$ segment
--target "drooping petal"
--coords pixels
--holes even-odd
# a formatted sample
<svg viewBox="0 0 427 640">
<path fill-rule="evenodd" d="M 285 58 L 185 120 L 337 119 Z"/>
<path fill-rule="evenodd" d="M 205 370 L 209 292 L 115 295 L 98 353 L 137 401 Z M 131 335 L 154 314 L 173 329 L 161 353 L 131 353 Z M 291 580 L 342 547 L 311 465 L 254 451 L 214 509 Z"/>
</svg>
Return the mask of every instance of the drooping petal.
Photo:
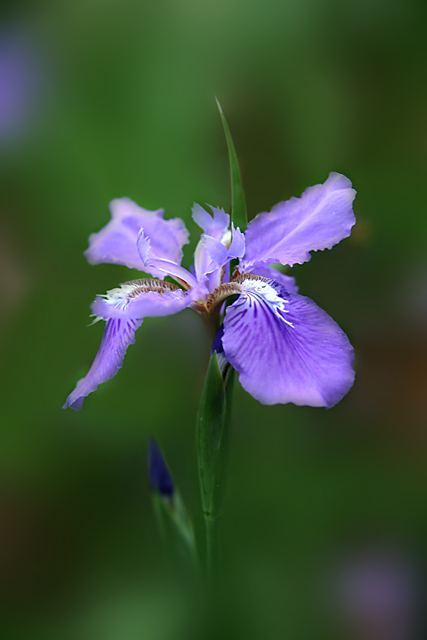
<svg viewBox="0 0 427 640">
<path fill-rule="evenodd" d="M 147 278 L 125 283 L 114 289 L 108 291 L 106 295 L 98 296 L 92 304 L 93 315 L 100 319 L 107 320 L 111 318 L 128 319 L 142 319 L 146 317 L 154 317 L 172 315 L 187 307 L 191 302 L 191 297 L 174 285 L 164 281 Z"/>
<path fill-rule="evenodd" d="M 144 317 L 153 316 L 163 316 L 173 314 L 183 309 L 191 303 L 191 298 L 181 290 L 166 282 L 143 279 L 123 284 L 117 288 L 110 291 L 103 297 L 98 296 L 92 305 L 92 309 L 97 318 L 107 321 L 104 333 L 99 350 L 88 373 L 83 379 L 79 380 L 75 389 L 67 398 L 64 408 L 70 407 L 77 410 L 81 409 L 85 397 L 97 389 L 100 384 L 112 378 L 122 366 L 125 354 L 129 345 L 135 343 L 135 332 L 141 326 Z"/>
<path fill-rule="evenodd" d="M 293 277 L 282 273 L 273 267 L 264 266 L 260 266 L 255 268 L 250 272 L 254 275 L 258 275 L 270 279 L 274 280 L 285 287 L 286 291 L 290 293 L 296 293 L 300 290 L 296 283 L 296 279 Z"/>
<path fill-rule="evenodd" d="M 144 209 L 128 198 L 121 198 L 110 201 L 111 220 L 104 228 L 89 237 L 89 247 L 84 254 L 90 264 L 109 263 L 118 263 L 135 269 L 144 270 L 137 248 L 138 233 L 142 227 L 146 236 L 150 238 L 153 250 L 158 258 L 165 259 L 180 264 L 182 257 L 182 246 L 188 243 L 189 234 L 183 222 L 178 218 L 167 220 L 163 219 L 164 210 L 151 211 Z"/>
<path fill-rule="evenodd" d="M 329 249 L 351 234 L 351 228 L 355 223 L 355 217 L 351 206 L 356 194 L 349 179 L 339 173 L 331 173 L 325 183 L 316 185 L 305 190 L 300 198 L 293 198 L 275 205 L 270 213 L 261 213 L 249 223 L 246 233 L 246 252 L 241 265 L 241 271 L 249 272 L 256 266 L 266 265 L 279 262 L 284 265 L 291 265 L 311 260 L 310 251 Z"/>
<path fill-rule="evenodd" d="M 239 373 L 242 386 L 255 398 L 264 404 L 289 403 L 301 405 L 332 407 L 348 392 L 354 382 L 353 359 L 353 349 L 346 335 L 328 314 L 321 309 L 310 299 L 297 294 L 290 294 L 278 282 L 248 279 L 243 282 L 241 295 L 226 311 L 222 341 L 226 358 Z"/>
<path fill-rule="evenodd" d="M 125 354 L 129 345 L 135 343 L 135 332 L 142 325 L 142 320 L 112 318 L 107 321 L 100 347 L 93 363 L 88 373 L 85 377 L 78 381 L 75 389 L 68 397 L 63 408 L 71 408 L 77 410 L 81 409 L 85 397 L 97 389 L 100 384 L 114 377 L 123 364 Z"/>
</svg>

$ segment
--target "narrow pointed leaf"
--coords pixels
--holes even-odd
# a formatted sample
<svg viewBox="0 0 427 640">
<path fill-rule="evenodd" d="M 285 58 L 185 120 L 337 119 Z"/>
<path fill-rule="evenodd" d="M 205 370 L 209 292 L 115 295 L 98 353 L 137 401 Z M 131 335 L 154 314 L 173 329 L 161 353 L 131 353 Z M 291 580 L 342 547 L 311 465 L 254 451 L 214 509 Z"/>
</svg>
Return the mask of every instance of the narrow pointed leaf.
<svg viewBox="0 0 427 640">
<path fill-rule="evenodd" d="M 224 130 L 228 148 L 229 156 L 231 180 L 231 192 L 232 198 L 231 219 L 235 227 L 238 227 L 243 232 L 247 229 L 247 218 L 246 205 L 242 182 L 241 174 L 235 148 L 231 134 L 221 106 L 217 98 L 216 100 Z"/>
</svg>

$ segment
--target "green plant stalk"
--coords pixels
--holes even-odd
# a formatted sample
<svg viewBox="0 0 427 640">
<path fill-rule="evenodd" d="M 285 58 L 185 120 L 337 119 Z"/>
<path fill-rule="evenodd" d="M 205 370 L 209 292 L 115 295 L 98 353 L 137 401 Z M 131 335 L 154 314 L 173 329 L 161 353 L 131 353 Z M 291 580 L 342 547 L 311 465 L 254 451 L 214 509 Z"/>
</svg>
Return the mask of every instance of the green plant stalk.
<svg viewBox="0 0 427 640">
<path fill-rule="evenodd" d="M 231 415 L 231 405 L 233 381 L 233 370 L 229 370 L 224 378 L 218 364 L 217 355 L 215 351 L 211 356 L 200 405 L 197 435 L 198 453 L 198 465 L 203 511 L 206 529 L 206 555 L 208 580 L 212 581 L 219 574 L 221 562 L 221 554 L 220 525 L 226 487 L 229 448 Z"/>
<path fill-rule="evenodd" d="M 216 352 L 211 357 L 207 372 L 199 410 L 197 437 L 198 465 L 203 511 L 206 528 L 206 555 L 208 580 L 212 581 L 219 574 L 221 562 L 221 518 L 225 494 L 230 433 L 232 392 L 234 370 L 228 365 L 221 370 Z M 223 126 L 229 154 L 231 191 L 231 222 L 243 232 L 247 229 L 247 213 L 240 169 L 234 144 L 226 119 L 219 101 L 216 100 Z M 218 331 L 217 320 L 210 318 L 211 324 L 214 328 L 213 335 Z M 232 260 L 231 267 L 235 266 Z"/>
<path fill-rule="evenodd" d="M 205 514 L 206 540 L 206 572 L 209 583 L 212 583 L 216 580 L 220 572 L 221 562 L 221 516 L 214 519 L 207 518 Z"/>
</svg>

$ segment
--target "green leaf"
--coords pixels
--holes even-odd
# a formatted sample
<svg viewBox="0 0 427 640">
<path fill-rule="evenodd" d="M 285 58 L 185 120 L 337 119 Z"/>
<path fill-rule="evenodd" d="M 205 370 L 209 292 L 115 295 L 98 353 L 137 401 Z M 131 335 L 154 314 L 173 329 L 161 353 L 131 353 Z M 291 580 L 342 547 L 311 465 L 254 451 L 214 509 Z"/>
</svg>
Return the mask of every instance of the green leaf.
<svg viewBox="0 0 427 640">
<path fill-rule="evenodd" d="M 247 216 L 245 199 L 242 182 L 241 174 L 235 148 L 231 134 L 221 106 L 217 98 L 216 100 L 224 130 L 228 148 L 229 156 L 231 180 L 231 192 L 232 198 L 231 219 L 235 226 L 239 228 L 243 232 L 247 229 Z"/>
<path fill-rule="evenodd" d="M 228 454 L 228 443 L 230 431 L 232 384 L 233 369 L 225 381 L 220 371 L 216 351 L 211 356 L 200 405 L 197 434 L 199 475 L 204 515 L 206 519 L 213 520 L 220 518 L 225 495 Z"/>
<path fill-rule="evenodd" d="M 153 504 L 159 528 L 162 536 L 167 547 L 175 553 L 180 556 L 185 565 L 192 565 L 197 568 L 197 552 L 193 527 L 181 495 L 179 491 L 176 491 L 172 499 L 165 498 L 157 492 L 152 494 Z"/>
</svg>

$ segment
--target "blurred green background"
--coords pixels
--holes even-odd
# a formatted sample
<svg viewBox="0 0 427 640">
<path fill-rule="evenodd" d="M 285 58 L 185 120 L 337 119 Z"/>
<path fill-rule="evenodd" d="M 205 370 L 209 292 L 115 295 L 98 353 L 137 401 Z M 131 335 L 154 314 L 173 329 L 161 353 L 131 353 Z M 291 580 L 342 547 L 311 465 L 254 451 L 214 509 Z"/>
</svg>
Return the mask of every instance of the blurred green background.
<svg viewBox="0 0 427 640">
<path fill-rule="evenodd" d="M 4 5 L 0 16 L 0 259 L 1 271 L 0 592 L 2 603 L 2 636 L 8 640 L 107 640 L 217 638 L 393 638 L 375 633 L 376 614 L 354 613 L 354 593 L 334 586 L 353 579 L 358 566 L 380 556 L 393 578 L 373 569 L 381 594 L 400 584 L 402 598 L 393 609 L 404 628 L 413 629 L 423 582 L 427 535 L 426 404 L 427 319 L 426 182 L 427 157 L 426 4 L 409 0 L 298 0 L 179 0 L 92 0 L 15 2 Z M 332 410 L 288 406 L 263 407 L 236 385 L 228 499 L 224 516 L 224 556 L 227 568 L 220 601 L 210 608 L 166 556 L 157 532 L 146 481 L 146 446 L 150 433 L 158 439 L 190 509 L 203 546 L 194 443 L 196 414 L 210 347 L 200 319 L 189 310 L 174 317 L 147 319 L 119 374 L 87 399 L 82 412 L 62 411 L 61 405 L 96 354 L 103 329 L 101 323 L 87 329 L 89 305 L 95 296 L 135 276 L 123 266 L 89 266 L 82 255 L 89 235 L 109 220 L 108 203 L 113 197 L 128 196 L 148 209 L 165 207 L 167 217 L 182 217 L 192 233 L 192 244 L 186 247 L 184 265 L 189 267 L 198 233 L 189 215 L 193 201 L 229 207 L 228 158 L 214 96 L 220 98 L 233 134 L 242 169 L 250 218 L 338 171 L 350 176 L 358 193 L 354 208 L 358 222 L 350 239 L 293 269 L 302 293 L 311 297 L 345 329 L 356 349 L 357 380 L 350 394 Z M 398 640 L 418 638 L 414 629 Z"/>
</svg>

